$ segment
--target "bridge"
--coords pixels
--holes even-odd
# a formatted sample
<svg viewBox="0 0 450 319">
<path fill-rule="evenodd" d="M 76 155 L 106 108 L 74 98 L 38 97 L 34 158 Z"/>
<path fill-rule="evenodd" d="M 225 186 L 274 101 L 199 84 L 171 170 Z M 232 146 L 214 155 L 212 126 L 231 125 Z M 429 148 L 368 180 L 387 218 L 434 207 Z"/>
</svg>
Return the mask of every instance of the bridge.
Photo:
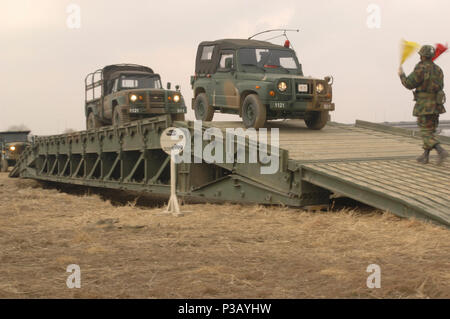
<svg viewBox="0 0 450 319">
<path fill-rule="evenodd" d="M 437 167 L 433 156 L 429 165 L 418 164 L 415 159 L 421 152 L 421 140 L 416 131 L 387 125 L 358 121 L 353 125 L 330 123 L 321 131 L 308 130 L 302 120 L 270 121 L 266 128 L 279 128 L 279 146 L 267 145 L 270 152 L 279 154 L 279 169 L 273 174 L 261 174 L 262 162 L 250 163 L 220 163 L 194 162 L 177 164 L 177 193 L 182 197 L 214 202 L 219 201 L 281 205 L 300 207 L 315 205 L 329 204 L 331 195 L 345 196 L 403 217 L 412 217 L 450 226 L 450 165 L 448 161 Z M 88 186 L 129 190 L 169 196 L 170 179 L 169 158 L 162 150 L 159 142 L 161 133 L 168 127 L 173 126 L 190 131 L 194 143 L 194 122 L 172 122 L 169 116 L 161 116 L 137 121 L 118 127 L 109 127 L 60 135 L 36 137 L 9 176 Z M 214 127 L 225 133 L 225 128 L 239 128 L 242 124 L 238 122 L 204 122 L 201 128 L 202 132 Z M 448 149 L 450 137 L 440 136 L 441 142 Z M 251 138 L 246 138 L 244 144 L 245 153 L 249 152 Z M 207 145 L 208 141 L 203 141 L 203 148 Z"/>
</svg>

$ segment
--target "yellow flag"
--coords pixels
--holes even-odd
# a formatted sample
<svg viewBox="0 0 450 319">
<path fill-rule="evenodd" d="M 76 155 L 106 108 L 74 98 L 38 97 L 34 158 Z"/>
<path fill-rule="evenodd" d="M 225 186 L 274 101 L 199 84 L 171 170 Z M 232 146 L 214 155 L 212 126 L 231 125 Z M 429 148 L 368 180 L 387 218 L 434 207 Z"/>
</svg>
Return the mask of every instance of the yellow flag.
<svg viewBox="0 0 450 319">
<path fill-rule="evenodd" d="M 402 65 L 405 61 L 408 58 L 415 52 L 420 48 L 420 44 L 414 42 L 403 40 L 401 42 L 401 60 L 400 65 Z"/>
</svg>

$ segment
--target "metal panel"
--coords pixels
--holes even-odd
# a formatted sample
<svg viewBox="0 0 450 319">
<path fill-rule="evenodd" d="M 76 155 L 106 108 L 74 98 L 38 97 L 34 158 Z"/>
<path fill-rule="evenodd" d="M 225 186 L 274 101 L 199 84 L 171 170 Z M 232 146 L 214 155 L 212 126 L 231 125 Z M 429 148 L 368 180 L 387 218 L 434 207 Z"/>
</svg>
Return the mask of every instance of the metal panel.
<svg viewBox="0 0 450 319">
<path fill-rule="evenodd" d="M 422 219 L 430 219 L 450 226 L 450 164 L 438 167 L 431 164 L 427 166 L 421 165 L 412 160 L 383 160 L 379 161 L 363 161 L 302 164 L 302 176 L 304 180 L 314 184 L 328 189 L 381 209 L 389 211 L 402 217 L 414 217 Z"/>
</svg>

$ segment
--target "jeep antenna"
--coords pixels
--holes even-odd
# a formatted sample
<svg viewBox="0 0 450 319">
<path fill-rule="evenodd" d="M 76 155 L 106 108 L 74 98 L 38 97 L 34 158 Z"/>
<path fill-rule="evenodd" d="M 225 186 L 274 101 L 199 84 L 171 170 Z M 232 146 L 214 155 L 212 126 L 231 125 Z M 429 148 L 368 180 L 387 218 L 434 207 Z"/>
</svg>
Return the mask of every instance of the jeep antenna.
<svg viewBox="0 0 450 319">
<path fill-rule="evenodd" d="M 283 35 L 286 39 L 284 46 L 288 48 L 291 46 L 294 49 L 289 40 L 286 34 L 286 32 L 291 32 L 289 31 L 295 32 L 299 32 L 299 29 L 270 29 L 272 30 L 267 30 L 257 33 L 252 36 L 248 38 L 249 40 L 253 38 L 258 35 L 265 33 L 272 32 L 283 32 L 283 33 L 265 40 L 266 41 L 272 40 L 276 38 L 283 37 Z"/>
<path fill-rule="evenodd" d="M 295 32 L 299 32 L 299 29 L 272 29 L 270 30 L 266 30 L 255 34 L 248 38 L 249 41 L 251 39 L 258 35 L 265 33 L 272 32 L 283 32 L 283 35 L 286 36 L 286 32 L 292 31 Z"/>
</svg>

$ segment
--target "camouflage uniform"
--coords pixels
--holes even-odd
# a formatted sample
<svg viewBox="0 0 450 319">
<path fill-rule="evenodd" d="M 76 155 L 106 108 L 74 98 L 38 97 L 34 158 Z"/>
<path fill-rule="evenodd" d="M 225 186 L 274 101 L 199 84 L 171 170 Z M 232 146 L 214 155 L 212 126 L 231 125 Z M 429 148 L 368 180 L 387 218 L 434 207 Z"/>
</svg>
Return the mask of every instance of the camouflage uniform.
<svg viewBox="0 0 450 319">
<path fill-rule="evenodd" d="M 407 78 L 400 66 L 399 73 L 402 84 L 409 89 L 415 89 L 414 94 L 414 99 L 416 103 L 414 108 L 413 115 L 417 117 L 417 122 L 422 134 L 424 153 L 416 159 L 419 162 L 425 164 L 429 162 L 430 150 L 435 149 L 438 154 L 437 165 L 441 165 L 444 160 L 449 156 L 448 152 L 442 148 L 439 142 L 435 137 L 436 129 L 439 123 L 439 115 L 446 112 L 443 105 L 445 102 L 445 95 L 443 89 L 444 85 L 443 80 L 443 73 L 440 67 L 439 67 L 431 60 L 435 54 L 435 50 L 432 46 L 426 45 L 420 49 L 419 53 L 421 57 L 421 61 L 416 66 L 413 72 Z"/>
<path fill-rule="evenodd" d="M 445 109 L 443 105 L 436 102 L 436 94 L 443 89 L 443 73 L 440 67 L 435 64 L 430 58 L 417 64 L 413 72 L 407 77 L 406 77 L 404 73 L 400 75 L 402 84 L 408 89 L 415 89 L 414 96 L 416 103 L 412 114 L 417 117 L 417 123 L 420 128 L 423 140 L 423 148 L 426 150 L 431 150 L 439 143 L 436 139 L 434 134 L 439 123 L 439 114 L 445 113 Z"/>
</svg>

